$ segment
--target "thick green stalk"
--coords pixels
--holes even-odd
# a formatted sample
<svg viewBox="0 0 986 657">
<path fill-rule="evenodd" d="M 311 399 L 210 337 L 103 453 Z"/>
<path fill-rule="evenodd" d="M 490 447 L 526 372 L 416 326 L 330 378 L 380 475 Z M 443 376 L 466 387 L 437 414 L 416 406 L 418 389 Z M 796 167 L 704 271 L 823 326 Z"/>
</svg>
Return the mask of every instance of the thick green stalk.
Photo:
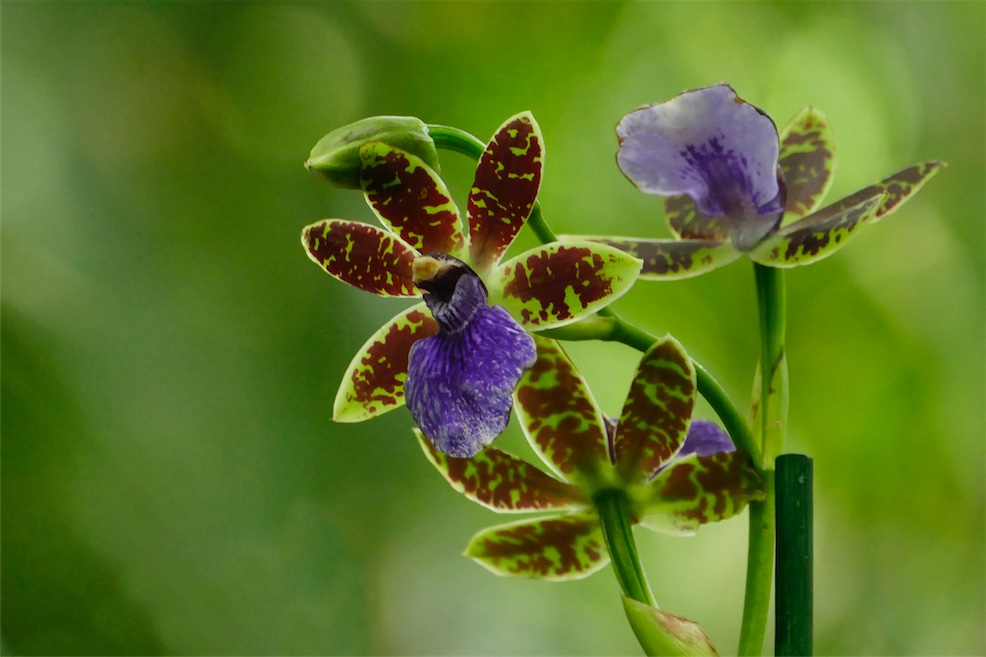
<svg viewBox="0 0 986 657">
<path fill-rule="evenodd" d="M 777 519 L 775 634 L 775 654 L 779 657 L 807 657 L 813 654 L 813 473 L 812 458 L 799 454 L 783 454 L 776 459 Z"/>
<path fill-rule="evenodd" d="M 657 607 L 640 562 L 632 532 L 629 502 L 624 491 L 617 489 L 606 489 L 595 495 L 594 501 L 616 576 L 623 592 L 627 596 L 639 602 Z"/>
</svg>

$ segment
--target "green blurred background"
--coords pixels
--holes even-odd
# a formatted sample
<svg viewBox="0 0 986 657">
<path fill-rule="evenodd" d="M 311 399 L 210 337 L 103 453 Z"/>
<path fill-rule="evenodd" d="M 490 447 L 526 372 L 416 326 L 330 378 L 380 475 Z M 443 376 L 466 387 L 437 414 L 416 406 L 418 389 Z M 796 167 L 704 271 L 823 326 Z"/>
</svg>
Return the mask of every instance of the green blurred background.
<svg viewBox="0 0 986 657">
<path fill-rule="evenodd" d="M 371 114 L 406 114 L 463 128 L 486 140 L 505 117 L 530 108 L 543 128 L 548 156 L 541 198 L 546 218 L 558 232 L 666 236 L 658 199 L 637 193 L 614 166 L 615 124 L 629 109 L 724 79 L 781 123 L 807 103 L 825 110 L 836 129 L 839 162 L 832 200 L 920 159 L 944 159 L 950 166 L 895 216 L 867 230 L 839 255 L 789 274 L 790 448 L 816 458 L 816 654 L 984 654 L 984 639 L 984 264 L 986 6 L 982 2 L 780 3 L 76 3 L 2 3 L 2 650 L 8 654 L 638 654 L 609 569 L 578 583 L 554 584 L 496 578 L 460 555 L 472 533 L 503 520 L 455 495 L 422 457 L 403 409 L 363 425 L 334 425 L 329 418 L 338 380 L 363 340 L 407 303 L 373 298 L 330 279 L 306 258 L 297 238 L 303 225 L 328 216 L 373 221 L 359 193 L 329 189 L 301 168 L 312 145 L 330 129 Z M 738 405 L 747 405 L 758 348 L 752 268 L 742 261 L 694 281 L 640 284 L 616 304 L 621 314 L 657 334 L 671 332 L 722 381 Z M 741 610 L 746 516 L 681 539 L 637 532 L 648 573 L 662 608 L 700 621 L 724 654 L 735 650 Z M 570 348 L 608 412 L 617 413 L 639 354 L 619 345 L 580 343 Z M 443 156 L 444 173 L 462 205 L 473 165 L 458 155 Z M 500 444 L 522 452 L 523 440 L 513 424 Z"/>
</svg>

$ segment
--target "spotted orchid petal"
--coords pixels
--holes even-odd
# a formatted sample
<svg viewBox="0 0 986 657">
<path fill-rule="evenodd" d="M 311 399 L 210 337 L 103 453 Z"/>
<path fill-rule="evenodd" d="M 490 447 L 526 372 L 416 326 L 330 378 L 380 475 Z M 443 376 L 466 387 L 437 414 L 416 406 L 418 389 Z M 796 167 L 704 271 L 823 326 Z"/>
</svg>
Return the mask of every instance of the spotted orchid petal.
<svg viewBox="0 0 986 657">
<path fill-rule="evenodd" d="M 531 213 L 540 185 L 543 162 L 543 140 L 539 126 L 530 112 L 524 112 L 509 119 L 498 129 L 480 159 L 468 201 L 468 218 L 470 237 L 470 253 L 473 266 L 480 272 L 486 272 L 499 261 Z"/>
<path fill-rule="evenodd" d="M 589 511 L 561 516 L 552 516 L 534 520 L 522 521 L 487 529 L 474 536 L 464 553 L 492 572 L 499 575 L 562 581 L 580 579 L 588 576 L 605 566 L 610 560 L 598 518 Z"/>
<path fill-rule="evenodd" d="M 849 237 L 859 228 L 877 219 L 885 198 L 886 192 L 880 192 L 852 206 L 844 207 L 839 203 L 822 210 L 783 229 L 756 247 L 749 255 L 754 261 L 767 266 L 786 268 L 807 264 L 831 255 L 845 244 Z"/>
<path fill-rule="evenodd" d="M 423 450 L 430 461 L 454 489 L 473 501 L 499 513 L 534 512 L 552 510 L 572 510 L 585 507 L 578 490 L 574 486 L 555 479 L 528 463 L 494 447 L 487 447 L 472 458 L 452 458 L 436 450 L 431 441 L 419 431 L 414 430 Z"/>
<path fill-rule="evenodd" d="M 740 513 L 749 501 L 765 499 L 766 494 L 763 482 L 754 468 L 750 455 L 746 451 L 722 452 L 703 457 L 695 453 L 675 461 L 659 473 L 647 487 L 649 498 L 642 503 L 641 524 L 654 530 L 677 535 L 693 535 L 700 525 L 730 518 Z"/>
<path fill-rule="evenodd" d="M 786 190 L 785 211 L 781 226 L 787 225 L 813 212 L 819 208 L 834 179 L 834 134 L 826 116 L 815 108 L 807 107 L 794 116 L 780 131 L 780 150 L 779 165 L 784 175 Z"/>
<path fill-rule="evenodd" d="M 407 405 L 416 423 L 440 452 L 456 458 L 472 457 L 496 438 L 508 425 L 512 403 L 512 393 L 524 370 L 532 365 L 535 359 L 534 341 L 507 311 L 500 306 L 486 306 L 486 293 L 480 278 L 460 261 L 433 266 L 429 260 L 424 263 L 433 268 L 426 279 L 415 278 L 415 282 L 426 291 L 425 301 L 439 325 L 438 333 L 415 343 L 410 352 L 406 387 Z"/>
<path fill-rule="evenodd" d="M 622 477 L 627 483 L 641 483 L 679 451 L 686 436 L 695 402 L 696 390 L 696 375 L 691 360 L 677 341 L 668 336 L 654 344 L 643 356 L 637 368 L 617 426 L 615 441 L 616 464 Z"/>
<path fill-rule="evenodd" d="M 573 322 L 606 306 L 626 292 L 637 278 L 641 265 L 639 260 L 613 247 L 589 242 L 555 243 L 524 252 L 502 264 L 495 276 L 490 289 L 490 302 L 502 305 L 524 324 L 535 330 L 564 325 Z"/>
<path fill-rule="evenodd" d="M 309 258 L 334 277 L 359 289 L 383 296 L 408 297 L 419 295 L 412 281 L 412 266 L 416 253 L 406 244 L 389 233 L 374 226 L 358 222 L 332 219 L 321 221 L 303 228 L 300 239 Z"/>
<path fill-rule="evenodd" d="M 465 243 L 458 211 L 446 186 L 436 172 L 416 156 L 380 142 L 371 142 L 360 148 L 360 156 L 362 164 L 360 181 L 368 203 L 383 224 L 420 252 L 439 252 L 457 254 Z"/>
<path fill-rule="evenodd" d="M 609 441 L 606 422 L 585 381 L 568 356 L 556 341 L 545 338 L 534 337 L 537 347 L 537 360 L 534 366 L 524 374 L 515 392 L 517 414 L 530 444 L 553 470 L 568 481 L 581 482 L 599 486 L 611 481 L 612 468 L 609 456 Z"/>
<path fill-rule="evenodd" d="M 643 264 L 639 277 L 642 280 L 677 280 L 696 276 L 731 263 L 743 255 L 729 241 L 677 240 L 600 236 L 578 236 L 577 239 L 590 241 L 615 247 L 641 260 Z M 576 238 L 573 236 L 559 236 L 559 240 L 564 241 Z"/>
<path fill-rule="evenodd" d="M 374 334 L 361 348 L 347 369 L 335 400 L 333 420 L 339 422 L 358 422 L 383 414 L 404 404 L 404 388 L 408 365 L 408 355 L 413 343 L 438 332 L 438 326 L 422 302 L 398 314 Z"/>
<path fill-rule="evenodd" d="M 791 267 L 810 263 L 828 256 L 843 246 L 856 233 L 858 228 L 869 223 L 874 223 L 894 211 L 911 197 L 934 175 L 946 165 L 942 162 L 930 161 L 911 166 L 830 205 L 784 228 L 757 247 L 750 255 L 756 261 L 773 267 Z"/>
<path fill-rule="evenodd" d="M 686 194 L 691 197 L 700 213 L 709 217 L 727 217 L 731 240 L 739 250 L 748 251 L 778 225 L 783 209 L 783 190 L 778 179 L 779 138 L 773 121 L 762 111 L 740 99 L 729 85 L 719 85 L 685 92 L 667 102 L 641 108 L 623 117 L 616 130 L 621 144 L 616 158 L 623 173 L 643 192 L 667 196 Z"/>
</svg>

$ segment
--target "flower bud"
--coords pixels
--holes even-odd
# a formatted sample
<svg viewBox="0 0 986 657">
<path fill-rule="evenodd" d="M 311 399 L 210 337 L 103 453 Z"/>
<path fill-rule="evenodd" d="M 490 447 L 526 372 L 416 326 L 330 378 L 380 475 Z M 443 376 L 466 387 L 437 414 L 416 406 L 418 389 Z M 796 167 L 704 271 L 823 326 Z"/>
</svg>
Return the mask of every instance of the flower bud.
<svg viewBox="0 0 986 657">
<path fill-rule="evenodd" d="M 437 150 L 425 124 L 416 117 L 379 116 L 366 118 L 339 128 L 329 133 L 316 144 L 305 164 L 306 168 L 331 185 L 347 189 L 360 189 L 360 147 L 369 142 L 381 142 L 417 156 L 437 172 L 440 168 Z"/>
</svg>

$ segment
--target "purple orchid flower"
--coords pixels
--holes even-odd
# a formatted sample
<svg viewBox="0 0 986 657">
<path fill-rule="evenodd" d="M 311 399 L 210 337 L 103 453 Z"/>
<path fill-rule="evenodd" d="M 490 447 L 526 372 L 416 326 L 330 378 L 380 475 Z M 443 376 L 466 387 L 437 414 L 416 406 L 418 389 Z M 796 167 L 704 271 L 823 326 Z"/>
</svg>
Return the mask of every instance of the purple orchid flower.
<svg viewBox="0 0 986 657">
<path fill-rule="evenodd" d="M 702 214 L 725 222 L 734 246 L 741 251 L 749 251 L 779 224 L 784 210 L 784 177 L 778 168 L 779 148 L 777 127 L 766 113 L 739 98 L 729 85 L 722 84 L 684 93 L 668 102 L 641 108 L 625 116 L 616 127 L 621 146 L 617 156 L 619 167 L 632 183 L 645 193 L 669 196 L 683 194 L 690 196 Z"/>
<path fill-rule="evenodd" d="M 821 207 L 834 174 L 834 141 L 831 126 L 823 113 L 809 106 L 798 113 L 779 131 L 768 114 L 739 98 L 727 83 L 684 92 L 668 101 L 639 108 L 625 116 L 616 128 L 620 144 L 616 162 L 630 181 L 644 193 L 665 196 L 665 215 L 674 238 L 664 239 L 611 236 L 561 236 L 611 245 L 644 260 L 640 278 L 666 280 L 692 277 L 733 262 L 744 254 L 763 266 L 786 268 L 813 263 L 841 249 L 863 226 L 880 220 L 907 200 L 945 164 L 934 160 L 915 164 L 827 206 Z"/>
</svg>

